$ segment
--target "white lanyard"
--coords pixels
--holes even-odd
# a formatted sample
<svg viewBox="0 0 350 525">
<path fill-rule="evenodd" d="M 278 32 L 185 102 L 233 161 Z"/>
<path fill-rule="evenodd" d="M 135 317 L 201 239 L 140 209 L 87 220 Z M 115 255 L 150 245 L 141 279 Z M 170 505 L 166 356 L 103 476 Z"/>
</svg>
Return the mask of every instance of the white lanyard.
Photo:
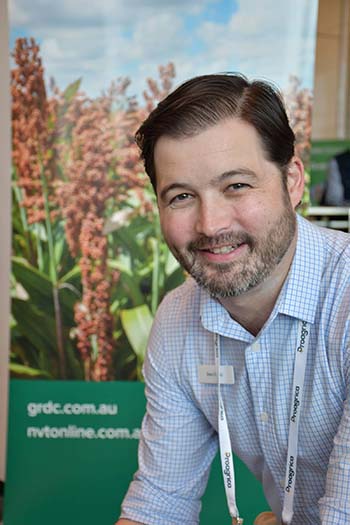
<svg viewBox="0 0 350 525">
<path fill-rule="evenodd" d="M 304 381 L 309 340 L 309 323 L 300 320 L 298 327 L 298 335 L 294 366 L 293 385 L 292 393 L 293 392 L 290 415 L 286 475 L 282 516 L 283 524 L 288 525 L 291 523 L 293 515 L 293 506 L 296 476 L 298 435 L 300 415 L 300 408 L 302 400 Z M 229 509 L 233 524 L 243 524 L 243 519 L 239 517 L 239 512 L 236 504 L 234 467 L 232 450 L 225 410 L 221 394 L 220 363 L 220 335 L 214 334 L 215 361 L 218 381 L 218 428 L 221 463 L 224 481 L 225 491 Z"/>
<path fill-rule="evenodd" d="M 239 512 L 236 504 L 235 483 L 235 478 L 233 458 L 231 442 L 227 422 L 225 410 L 221 394 L 220 360 L 220 336 L 216 333 L 214 337 L 215 360 L 218 382 L 218 427 L 220 454 L 226 497 L 230 514 L 232 518 L 232 524 L 243 524 L 243 519 L 239 517 Z"/>
<path fill-rule="evenodd" d="M 301 320 L 298 327 L 298 342 L 295 354 L 295 359 L 293 380 L 292 399 L 289 422 L 289 430 L 287 459 L 286 474 L 284 490 L 284 499 L 282 515 L 282 520 L 285 525 L 290 525 L 293 515 L 293 506 L 296 476 L 297 458 L 298 434 L 302 399 L 304 387 L 304 381 L 310 332 L 309 323 Z"/>
</svg>

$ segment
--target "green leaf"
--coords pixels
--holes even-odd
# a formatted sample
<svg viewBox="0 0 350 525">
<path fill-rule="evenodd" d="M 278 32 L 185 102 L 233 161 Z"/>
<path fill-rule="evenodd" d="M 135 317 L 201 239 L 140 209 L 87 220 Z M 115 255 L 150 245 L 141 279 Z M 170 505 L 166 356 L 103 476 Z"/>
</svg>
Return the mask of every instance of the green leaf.
<svg viewBox="0 0 350 525">
<path fill-rule="evenodd" d="M 81 276 L 81 271 L 79 266 L 77 265 L 76 265 L 69 271 L 58 280 L 60 281 L 58 282 L 63 283 L 76 280 L 78 279 L 80 282 Z"/>
<path fill-rule="evenodd" d="M 139 361 L 143 361 L 151 328 L 153 322 L 153 318 L 150 310 L 148 306 L 145 304 L 132 309 L 124 310 L 120 311 L 122 325 L 131 346 L 136 354 Z"/>
<path fill-rule="evenodd" d="M 17 322 L 17 328 L 20 333 L 28 339 L 39 352 L 57 354 L 56 337 L 55 322 L 53 318 L 48 315 L 45 315 L 37 309 L 29 302 L 16 299 L 12 299 L 12 313 Z"/>
<path fill-rule="evenodd" d="M 124 248 L 130 255 L 134 259 L 143 260 L 145 257 L 145 252 L 143 248 L 139 245 L 135 236 L 132 232 L 132 228 L 131 227 L 127 228 L 122 228 L 113 233 L 117 241 L 118 245 Z"/>
<path fill-rule="evenodd" d="M 40 309 L 53 315 L 54 310 L 53 299 L 53 284 L 47 276 L 34 267 L 29 264 L 25 259 L 17 257 L 12 257 L 12 271 L 16 279 L 23 287 L 27 292 L 31 301 Z M 59 289 L 59 298 L 62 311 L 66 320 L 69 324 L 73 324 L 73 311 L 74 305 L 77 300 L 77 296 L 68 286 L 63 289 Z"/>
<path fill-rule="evenodd" d="M 63 238 L 56 239 L 54 245 L 54 257 L 56 262 L 58 266 L 60 265 L 66 242 L 64 238 L 62 237 Z"/>
<path fill-rule="evenodd" d="M 171 275 L 170 275 L 166 278 L 164 286 L 164 293 L 166 293 L 172 290 L 182 284 L 185 280 L 185 274 L 183 269 L 179 266 L 178 267 Z"/>
<path fill-rule="evenodd" d="M 23 365 L 16 363 L 10 363 L 9 367 L 11 375 L 11 376 L 25 378 L 37 378 L 41 377 L 46 378 L 52 378 L 52 376 L 48 373 L 44 371 L 36 369 Z"/>
<path fill-rule="evenodd" d="M 130 265 L 125 262 L 121 262 L 122 257 L 119 256 L 119 259 L 108 259 L 108 266 L 111 268 L 119 270 L 121 273 L 125 273 L 131 276 L 132 276 L 132 272 L 130 266 Z"/>
<path fill-rule="evenodd" d="M 82 365 L 79 361 L 76 356 L 72 345 L 70 341 L 66 339 L 65 344 L 65 350 L 67 361 L 68 374 L 67 379 L 83 380 L 84 378 L 83 369 Z"/>
<path fill-rule="evenodd" d="M 31 265 L 24 259 L 17 257 L 12 257 L 12 271 L 17 281 L 21 283 L 21 284 L 28 293 L 32 300 L 39 305 L 46 302 L 52 305 L 52 283 L 48 277 Z"/>
<path fill-rule="evenodd" d="M 135 306 L 144 303 L 144 297 L 140 289 L 139 280 L 136 276 L 132 276 L 127 273 L 121 273 L 119 283 L 123 288 L 130 299 Z"/>
<path fill-rule="evenodd" d="M 168 277 L 180 267 L 179 263 L 175 258 L 171 252 L 172 251 L 168 250 L 165 266 L 165 273 Z"/>
<path fill-rule="evenodd" d="M 63 94 L 66 102 L 70 102 L 76 94 L 78 92 L 81 82 L 81 78 L 80 78 L 68 85 Z"/>
</svg>

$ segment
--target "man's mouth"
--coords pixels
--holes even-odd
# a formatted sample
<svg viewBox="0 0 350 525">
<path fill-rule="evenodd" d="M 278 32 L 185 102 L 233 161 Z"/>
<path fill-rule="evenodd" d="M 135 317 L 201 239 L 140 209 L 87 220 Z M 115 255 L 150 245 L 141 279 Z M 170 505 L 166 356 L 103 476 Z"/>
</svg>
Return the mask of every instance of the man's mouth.
<svg viewBox="0 0 350 525">
<path fill-rule="evenodd" d="M 225 246 L 208 249 L 205 251 L 209 251 L 210 253 L 217 254 L 226 254 L 231 252 L 235 250 L 239 245 L 227 245 L 229 246 Z"/>
<path fill-rule="evenodd" d="M 189 244 L 188 251 L 193 254 L 198 253 L 198 254 L 202 253 L 202 256 L 206 258 L 210 257 L 210 260 L 218 262 L 221 255 L 222 258 L 221 263 L 226 261 L 228 257 L 233 257 L 237 250 L 237 257 L 244 247 L 248 249 L 252 246 L 252 240 L 248 234 L 242 232 L 241 234 L 231 235 L 223 235 L 213 238 L 203 237 Z"/>
</svg>

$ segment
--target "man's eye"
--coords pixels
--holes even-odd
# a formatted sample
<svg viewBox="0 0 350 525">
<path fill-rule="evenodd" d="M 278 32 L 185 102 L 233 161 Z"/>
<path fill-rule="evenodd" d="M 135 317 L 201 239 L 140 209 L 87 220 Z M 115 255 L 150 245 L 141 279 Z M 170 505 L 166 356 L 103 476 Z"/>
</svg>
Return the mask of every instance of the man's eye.
<svg viewBox="0 0 350 525">
<path fill-rule="evenodd" d="M 192 196 L 190 194 L 186 193 L 181 193 L 171 198 L 170 202 L 168 203 L 171 205 L 179 205 L 191 199 Z"/>
<path fill-rule="evenodd" d="M 249 185 L 245 183 L 232 183 L 234 184 L 230 184 L 227 189 L 230 190 L 240 190 L 249 187 Z"/>
</svg>

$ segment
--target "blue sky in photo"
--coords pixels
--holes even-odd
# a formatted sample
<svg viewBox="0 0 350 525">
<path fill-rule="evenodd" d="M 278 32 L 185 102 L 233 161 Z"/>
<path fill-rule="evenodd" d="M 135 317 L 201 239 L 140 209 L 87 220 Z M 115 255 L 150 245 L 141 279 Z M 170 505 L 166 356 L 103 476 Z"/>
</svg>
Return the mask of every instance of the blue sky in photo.
<svg viewBox="0 0 350 525">
<path fill-rule="evenodd" d="M 107 89 L 113 79 L 128 76 L 133 80 L 128 93 L 140 96 L 145 87 L 147 77 L 157 78 L 158 66 L 173 61 L 176 69 L 176 84 L 195 75 L 225 71 L 239 71 L 251 78 L 263 78 L 273 81 L 282 89 L 287 87 L 290 74 L 298 76 L 304 86 L 312 88 L 317 14 L 317 0 L 228 0 L 97 0 L 63 0 L 54 3 L 49 0 L 8 0 L 10 19 L 10 46 L 12 50 L 16 38 L 33 36 L 39 44 L 47 79 L 53 77 L 62 89 L 78 78 L 82 76 L 82 88 L 89 96 L 95 96 Z"/>
</svg>

